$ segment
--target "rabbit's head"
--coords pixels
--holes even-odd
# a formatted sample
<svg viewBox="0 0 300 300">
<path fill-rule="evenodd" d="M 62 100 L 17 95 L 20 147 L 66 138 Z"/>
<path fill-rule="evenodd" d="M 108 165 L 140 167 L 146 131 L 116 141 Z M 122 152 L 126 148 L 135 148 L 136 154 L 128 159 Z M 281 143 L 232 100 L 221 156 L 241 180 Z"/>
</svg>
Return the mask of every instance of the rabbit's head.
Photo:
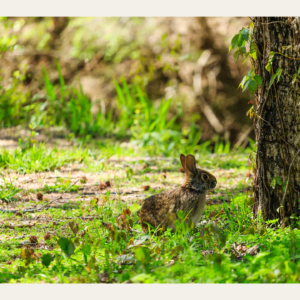
<svg viewBox="0 0 300 300">
<path fill-rule="evenodd" d="M 181 163 L 183 168 L 185 172 L 185 181 L 182 186 L 186 188 L 192 189 L 200 192 L 204 192 L 204 191 L 213 189 L 216 187 L 217 181 L 215 177 L 210 173 L 206 171 L 196 167 L 196 163 L 195 158 L 193 155 L 189 154 L 186 156 L 182 154 L 180 156 Z"/>
</svg>

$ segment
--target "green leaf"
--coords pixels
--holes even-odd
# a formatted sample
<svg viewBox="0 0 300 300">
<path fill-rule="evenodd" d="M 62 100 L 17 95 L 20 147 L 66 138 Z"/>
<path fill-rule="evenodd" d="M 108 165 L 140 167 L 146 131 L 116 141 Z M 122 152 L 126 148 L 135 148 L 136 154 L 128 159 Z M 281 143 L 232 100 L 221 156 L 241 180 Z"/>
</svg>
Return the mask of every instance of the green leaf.
<svg viewBox="0 0 300 300">
<path fill-rule="evenodd" d="M 255 75 L 254 77 L 254 81 L 255 80 L 257 84 L 262 85 L 262 79 L 259 75 Z"/>
<path fill-rule="evenodd" d="M 248 42 L 249 36 L 249 29 L 247 28 L 243 28 L 241 31 L 241 35 L 244 40 Z"/>
<path fill-rule="evenodd" d="M 235 63 L 239 57 L 239 50 L 237 50 L 234 54 L 234 55 Z"/>
<path fill-rule="evenodd" d="M 242 80 L 241 83 L 240 82 L 238 89 L 241 85 L 243 88 L 246 81 L 249 77 L 246 75 L 245 75 Z"/>
<path fill-rule="evenodd" d="M 263 236 L 267 231 L 263 226 L 259 226 L 257 231 L 260 236 Z"/>
<path fill-rule="evenodd" d="M 269 85 L 269 90 L 272 85 L 277 75 L 276 73 L 272 75 L 271 78 Z"/>
<path fill-rule="evenodd" d="M 62 251 L 69 257 L 71 257 L 74 253 L 75 247 L 72 241 L 69 239 L 63 237 L 58 240 L 58 244 Z"/>
<path fill-rule="evenodd" d="M 245 63 L 249 55 L 249 52 L 247 52 L 246 54 L 245 52 L 245 57 L 243 61 L 243 65 Z"/>
<path fill-rule="evenodd" d="M 138 247 L 137 249 L 136 247 L 135 253 L 136 259 L 140 261 L 142 264 L 143 265 L 147 265 L 149 263 L 150 259 L 150 252 L 148 248 L 144 247 Z"/>
<path fill-rule="evenodd" d="M 231 41 L 231 46 L 233 51 L 237 45 L 239 38 L 239 34 L 236 34 Z"/>
<path fill-rule="evenodd" d="M 276 77 L 277 77 L 277 82 L 278 82 L 282 73 L 282 69 L 280 68 L 278 68 L 275 74 L 273 74 L 270 81 L 269 88 L 269 90 L 272 85 Z"/>
<path fill-rule="evenodd" d="M 280 177 L 275 177 L 275 179 L 277 183 L 277 184 L 282 185 L 282 183 Z"/>
<path fill-rule="evenodd" d="M 268 72 L 272 71 L 271 70 L 272 60 L 273 62 L 274 57 L 274 53 L 272 50 L 269 54 L 268 64 L 265 66 L 267 67 L 265 67 Z"/>
<path fill-rule="evenodd" d="M 252 69 L 247 73 L 249 74 L 247 74 L 250 79 L 254 74 L 254 70 Z"/>
<path fill-rule="evenodd" d="M 271 186 L 274 190 L 276 185 L 276 180 L 277 179 L 273 178 L 270 185 L 271 185 Z"/>
<path fill-rule="evenodd" d="M 252 94 L 257 90 L 257 86 L 258 87 L 256 82 L 254 82 L 256 81 L 252 79 L 249 84 L 248 87 L 248 88 L 251 94 L 252 92 Z"/>
<path fill-rule="evenodd" d="M 254 205 L 255 201 L 254 201 L 253 197 L 250 197 L 246 199 L 246 204 L 251 207 Z"/>
<path fill-rule="evenodd" d="M 92 250 L 92 248 L 88 241 L 88 237 L 86 234 L 85 240 L 82 244 L 82 250 L 85 255 L 88 256 L 91 254 Z"/>
<path fill-rule="evenodd" d="M 128 180 L 129 178 L 129 181 L 132 177 L 133 176 L 133 172 L 132 168 L 128 168 L 126 172 L 126 176 Z"/>
<path fill-rule="evenodd" d="M 282 69 L 280 68 L 278 68 L 276 72 L 277 76 L 277 82 L 279 82 L 282 72 Z"/>
<path fill-rule="evenodd" d="M 248 80 L 244 86 L 243 89 L 244 92 L 247 88 L 252 79 L 251 78 L 249 79 Z"/>
<path fill-rule="evenodd" d="M 293 77 L 292 82 L 292 84 L 293 86 L 296 81 L 297 79 L 297 74 L 294 74 Z"/>
<path fill-rule="evenodd" d="M 272 71 L 271 70 L 271 64 L 269 61 L 268 63 L 265 67 L 268 72 Z"/>
<path fill-rule="evenodd" d="M 231 46 L 230 44 L 228 54 L 231 50 L 232 48 L 232 44 Z"/>
<path fill-rule="evenodd" d="M 42 256 L 42 264 L 47 267 L 50 265 L 53 259 L 51 254 L 49 253 L 45 254 Z"/>
<path fill-rule="evenodd" d="M 250 226 L 252 227 L 247 228 L 244 233 L 246 234 L 250 234 L 255 235 L 256 229 L 254 226 Z"/>
<path fill-rule="evenodd" d="M 93 207 L 97 204 L 98 200 L 99 199 L 95 198 L 89 201 L 89 206 L 92 207 Z"/>
<path fill-rule="evenodd" d="M 240 47 L 244 44 L 244 40 L 241 35 L 241 33 L 239 33 L 239 36 L 237 46 Z"/>
<path fill-rule="evenodd" d="M 254 51 L 252 52 L 251 50 L 250 55 L 255 61 L 257 59 L 257 55 L 256 51 Z"/>
<path fill-rule="evenodd" d="M 246 47 L 245 46 L 241 46 L 239 49 L 241 54 L 244 53 L 242 54 L 246 54 Z"/>
<path fill-rule="evenodd" d="M 257 59 L 257 48 L 255 43 L 252 43 L 251 46 L 250 50 L 250 54 L 253 59 Z"/>
<path fill-rule="evenodd" d="M 300 73 L 300 68 L 299 66 L 298 73 L 299 75 Z"/>
</svg>

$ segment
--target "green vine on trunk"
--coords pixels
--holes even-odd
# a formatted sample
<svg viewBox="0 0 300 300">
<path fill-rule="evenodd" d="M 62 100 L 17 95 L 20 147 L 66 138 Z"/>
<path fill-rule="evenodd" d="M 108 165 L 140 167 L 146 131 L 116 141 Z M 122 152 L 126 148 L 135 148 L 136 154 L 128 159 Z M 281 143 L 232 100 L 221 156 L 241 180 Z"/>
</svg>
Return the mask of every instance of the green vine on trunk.
<svg viewBox="0 0 300 300">
<path fill-rule="evenodd" d="M 243 64 L 249 57 L 251 60 L 252 68 L 243 78 L 239 86 L 245 91 L 248 87 L 248 89 L 252 95 L 258 88 L 258 85 L 262 86 L 262 79 L 260 75 L 255 74 L 254 67 L 254 62 L 257 58 L 257 52 L 258 50 L 253 37 L 254 23 L 250 23 L 247 28 L 242 28 L 233 38 L 229 47 L 229 51 L 237 49 L 233 55 L 236 63 L 239 57 L 243 57 Z M 286 72 L 279 67 L 271 77 L 269 85 L 269 90 L 277 77 L 277 81 L 278 83 L 283 72 L 292 79 L 292 86 L 296 82 L 300 82 L 300 67 L 298 73 L 291 75 Z M 279 52 L 275 52 L 271 51 L 269 54 L 268 62 L 265 68 L 270 74 L 273 60 L 275 55 L 280 55 L 287 58 L 296 60 L 300 60 L 300 58 L 291 57 Z M 292 45 L 282 46 L 282 50 L 286 51 L 290 49 L 295 51 Z"/>
</svg>

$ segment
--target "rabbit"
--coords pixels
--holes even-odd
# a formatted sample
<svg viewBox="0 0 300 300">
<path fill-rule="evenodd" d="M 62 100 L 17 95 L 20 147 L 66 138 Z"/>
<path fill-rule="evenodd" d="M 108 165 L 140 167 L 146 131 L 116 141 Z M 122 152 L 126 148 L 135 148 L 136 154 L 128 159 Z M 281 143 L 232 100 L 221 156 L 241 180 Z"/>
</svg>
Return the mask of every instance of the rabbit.
<svg viewBox="0 0 300 300">
<path fill-rule="evenodd" d="M 188 218 L 195 224 L 199 221 L 202 215 L 205 204 L 207 190 L 214 189 L 217 183 L 216 177 L 206 171 L 196 167 L 195 157 L 191 154 L 185 155 L 181 154 L 180 158 L 182 166 L 185 172 L 185 179 L 183 184 L 178 188 L 153 195 L 145 199 L 140 212 L 140 223 L 144 232 L 148 232 L 148 224 L 156 228 L 159 227 L 164 227 L 162 229 L 171 228 L 173 233 L 175 230 L 174 220 L 176 219 L 178 211 L 182 210 L 187 214 L 189 213 Z"/>
</svg>

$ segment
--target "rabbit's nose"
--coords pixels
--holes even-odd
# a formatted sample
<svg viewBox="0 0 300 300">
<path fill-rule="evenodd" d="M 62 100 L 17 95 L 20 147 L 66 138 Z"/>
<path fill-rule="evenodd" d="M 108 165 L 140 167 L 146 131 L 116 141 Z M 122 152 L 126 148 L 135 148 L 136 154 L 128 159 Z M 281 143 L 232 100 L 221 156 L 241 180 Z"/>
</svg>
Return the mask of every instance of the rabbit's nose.
<svg viewBox="0 0 300 300">
<path fill-rule="evenodd" d="M 217 181 L 216 180 L 210 183 L 210 188 L 212 189 L 216 187 Z"/>
</svg>

